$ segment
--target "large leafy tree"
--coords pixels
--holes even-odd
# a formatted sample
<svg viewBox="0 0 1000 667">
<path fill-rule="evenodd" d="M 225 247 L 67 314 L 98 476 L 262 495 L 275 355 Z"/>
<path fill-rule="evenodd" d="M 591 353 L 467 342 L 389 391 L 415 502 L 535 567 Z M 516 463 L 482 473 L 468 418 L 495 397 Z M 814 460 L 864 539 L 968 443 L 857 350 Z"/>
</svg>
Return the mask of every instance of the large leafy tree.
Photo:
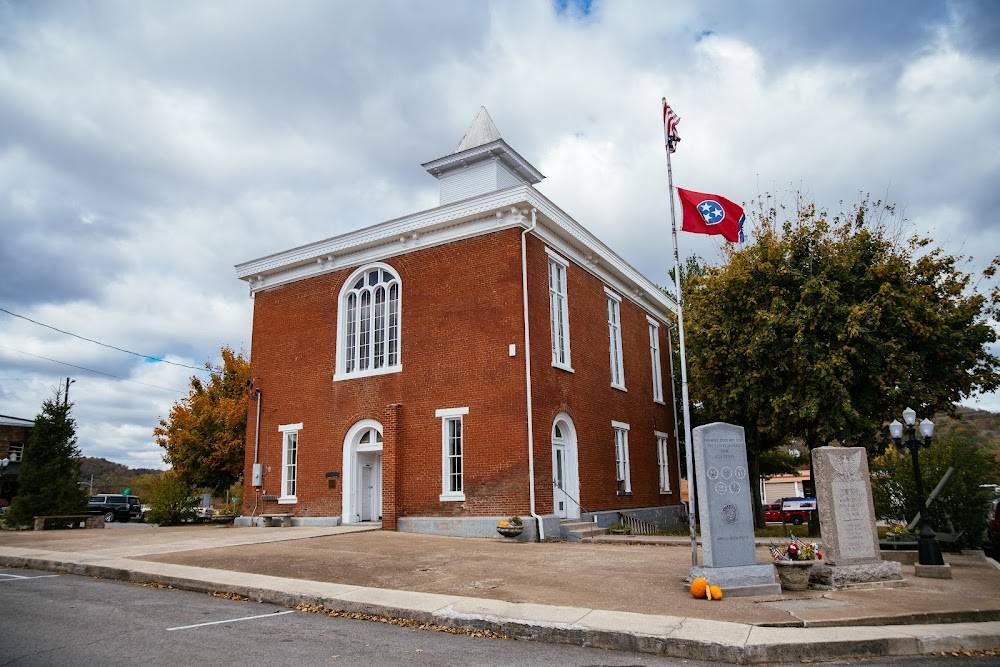
<svg viewBox="0 0 1000 667">
<path fill-rule="evenodd" d="M 237 353 L 227 346 L 221 349 L 223 366 L 205 365 L 211 372 L 208 381 L 192 376 L 189 396 L 175 403 L 168 418 L 160 420 L 160 426 L 153 430 L 157 443 L 165 449 L 164 459 L 184 484 L 215 489 L 226 489 L 240 477 L 243 469 L 250 361 L 243 352 Z"/>
<path fill-rule="evenodd" d="M 79 485 L 80 469 L 80 452 L 77 446 L 75 422 L 70 415 L 72 404 L 68 404 L 58 389 L 53 398 L 44 400 L 41 413 L 36 417 L 33 429 L 23 451 L 23 459 L 18 476 L 18 494 L 13 500 L 4 520 L 9 526 L 31 526 L 34 516 L 84 514 L 88 496 L 86 490 Z"/>
<path fill-rule="evenodd" d="M 977 292 L 971 276 L 960 269 L 962 258 L 944 253 L 923 236 L 904 237 L 905 224 L 891 206 L 865 198 L 848 214 L 831 218 L 814 205 L 798 200 L 790 219 L 778 221 L 785 212 L 766 198 L 752 211 L 756 240 L 743 248 L 728 248 L 724 264 L 684 275 L 685 315 L 692 401 L 698 406 L 700 420 L 732 422 L 746 427 L 750 460 L 796 437 L 809 448 L 834 443 L 880 448 L 885 444 L 884 425 L 908 405 L 925 415 L 953 410 L 953 403 L 978 391 L 991 391 L 999 386 L 998 359 L 987 350 L 997 337 L 989 321 L 995 317 L 998 294 Z M 990 278 L 997 266 L 996 258 L 985 273 Z"/>
</svg>

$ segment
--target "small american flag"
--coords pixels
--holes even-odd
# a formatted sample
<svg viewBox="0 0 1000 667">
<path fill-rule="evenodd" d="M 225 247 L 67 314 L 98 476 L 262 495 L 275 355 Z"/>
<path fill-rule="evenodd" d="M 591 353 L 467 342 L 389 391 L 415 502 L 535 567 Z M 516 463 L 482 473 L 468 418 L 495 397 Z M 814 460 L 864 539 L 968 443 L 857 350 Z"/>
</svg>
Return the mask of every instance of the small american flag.
<svg viewBox="0 0 1000 667">
<path fill-rule="evenodd" d="M 665 98 L 662 98 L 664 132 L 667 149 L 671 152 L 675 152 L 677 143 L 681 140 L 677 131 L 677 126 L 681 119 L 671 108 L 668 104 Z"/>
</svg>

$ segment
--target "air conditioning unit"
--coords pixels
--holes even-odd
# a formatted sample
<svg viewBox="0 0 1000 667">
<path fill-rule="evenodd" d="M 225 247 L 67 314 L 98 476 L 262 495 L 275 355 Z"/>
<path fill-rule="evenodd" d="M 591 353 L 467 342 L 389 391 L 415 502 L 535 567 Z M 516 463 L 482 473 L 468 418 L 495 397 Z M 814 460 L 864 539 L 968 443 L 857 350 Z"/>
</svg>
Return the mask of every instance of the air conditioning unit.
<svg viewBox="0 0 1000 667">
<path fill-rule="evenodd" d="M 9 452 L 7 457 L 10 462 L 18 462 L 21 457 L 21 453 L 14 451 Z"/>
</svg>

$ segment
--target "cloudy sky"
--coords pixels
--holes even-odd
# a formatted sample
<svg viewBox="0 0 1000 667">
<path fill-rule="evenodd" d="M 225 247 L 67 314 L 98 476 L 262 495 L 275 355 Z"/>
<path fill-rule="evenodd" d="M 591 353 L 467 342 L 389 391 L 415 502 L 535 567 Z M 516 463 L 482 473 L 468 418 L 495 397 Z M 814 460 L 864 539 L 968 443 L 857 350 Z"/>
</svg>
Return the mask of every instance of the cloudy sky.
<svg viewBox="0 0 1000 667">
<path fill-rule="evenodd" d="M 249 350 L 252 308 L 247 285 L 236 279 L 233 264 L 437 205 L 437 183 L 419 164 L 452 152 L 481 105 L 487 108 L 505 139 L 548 177 L 538 188 L 654 281 L 665 285 L 672 256 L 659 98 L 664 95 L 681 117 L 682 144 L 673 162 L 676 185 L 748 202 L 767 191 L 789 202 L 795 189 L 836 212 L 868 193 L 897 202 L 913 225 L 950 252 L 970 257 L 968 270 L 982 268 L 1000 249 L 1000 6 L 994 2 L 901 0 L 818 2 L 461 1 L 337 2 L 256 1 L 86 2 L 0 0 L 0 309 L 0 414 L 32 419 L 59 382 L 70 376 L 81 451 L 133 466 L 164 467 L 151 429 L 187 391 L 189 377 L 227 345 Z M 717 239 L 681 234 L 681 254 L 720 260 Z M 24 318 L 112 346 L 173 362 L 157 363 L 48 328 Z M 977 405 L 1000 410 L 1000 399 L 988 395 Z"/>
</svg>

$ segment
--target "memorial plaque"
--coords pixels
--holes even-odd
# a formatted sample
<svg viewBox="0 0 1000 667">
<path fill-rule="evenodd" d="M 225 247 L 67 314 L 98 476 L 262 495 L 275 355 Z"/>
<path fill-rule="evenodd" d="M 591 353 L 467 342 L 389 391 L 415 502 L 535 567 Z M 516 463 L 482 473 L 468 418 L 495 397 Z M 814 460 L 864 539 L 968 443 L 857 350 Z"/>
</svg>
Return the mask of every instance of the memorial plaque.
<svg viewBox="0 0 1000 667">
<path fill-rule="evenodd" d="M 703 560 L 705 567 L 737 567 L 757 564 L 754 539 L 754 529 L 744 431 L 743 427 L 724 423 L 713 423 L 693 429 L 693 440 L 696 484 L 701 523 Z"/>
<path fill-rule="evenodd" d="M 813 475 L 816 482 L 818 510 L 825 562 L 831 565 L 849 565 L 881 562 L 871 489 L 871 481 L 865 448 L 821 447 L 812 450 Z"/>
</svg>

